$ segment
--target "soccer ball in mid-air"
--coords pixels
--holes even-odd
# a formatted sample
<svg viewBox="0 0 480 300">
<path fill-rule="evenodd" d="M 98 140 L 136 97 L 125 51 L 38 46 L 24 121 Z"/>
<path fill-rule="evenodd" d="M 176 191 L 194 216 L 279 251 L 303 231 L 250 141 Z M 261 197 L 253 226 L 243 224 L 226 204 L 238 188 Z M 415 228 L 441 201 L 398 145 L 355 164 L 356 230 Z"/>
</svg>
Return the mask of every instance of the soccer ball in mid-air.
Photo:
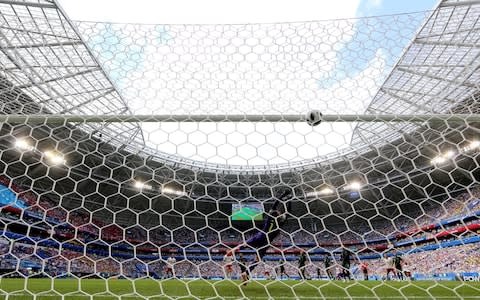
<svg viewBox="0 0 480 300">
<path fill-rule="evenodd" d="M 311 126 L 315 126 L 319 125 L 322 121 L 322 116 L 323 116 L 321 112 L 317 110 L 311 110 L 313 111 L 308 112 L 306 116 L 306 120 L 309 125 Z"/>
</svg>

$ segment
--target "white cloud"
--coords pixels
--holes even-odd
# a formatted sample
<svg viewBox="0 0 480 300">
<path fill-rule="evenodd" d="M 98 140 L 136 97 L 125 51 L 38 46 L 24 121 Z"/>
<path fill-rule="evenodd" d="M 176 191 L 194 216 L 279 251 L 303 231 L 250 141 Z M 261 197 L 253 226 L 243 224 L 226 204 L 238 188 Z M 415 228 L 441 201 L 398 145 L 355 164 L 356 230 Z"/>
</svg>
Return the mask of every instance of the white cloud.
<svg viewBox="0 0 480 300">
<path fill-rule="evenodd" d="M 360 0 L 323 1 L 317 0 L 245 0 L 239 1 L 225 0 L 102 0 L 59 0 L 69 17 L 76 20 L 143 23 L 164 24 L 194 24 L 198 23 L 205 24 L 220 23 L 224 24 L 262 22 L 275 22 L 317 20 L 355 17 Z"/>
<path fill-rule="evenodd" d="M 185 26 L 181 25 L 162 27 L 150 25 L 114 25 L 106 28 L 101 24 L 79 23 L 79 30 L 91 34 L 84 37 L 97 55 L 107 72 L 116 79 L 120 91 L 135 114 L 263 114 L 303 114 L 312 109 L 319 109 L 323 112 L 335 114 L 363 113 L 376 91 L 385 68 L 385 58 L 379 50 L 373 58 L 356 58 L 365 60 L 365 66 L 353 75 L 345 68 L 346 77 L 326 87 L 321 87 L 318 81 L 335 76 L 340 58 L 338 50 L 351 39 L 355 32 L 355 20 L 338 20 L 336 21 L 286 24 Z M 311 159 L 334 152 L 349 145 L 355 123 L 323 124 L 314 128 L 302 123 L 279 123 L 275 124 L 261 123 L 199 123 L 167 123 L 142 125 L 147 145 L 162 152 L 204 162 L 237 165 L 269 165 Z M 244 1 L 234 6 L 230 1 L 171 1 L 163 6 L 158 2 L 136 1 L 134 6 L 122 1 L 115 1 L 115 11 L 104 11 L 108 1 L 95 1 L 99 4 L 94 13 L 83 0 L 80 8 L 71 0 L 61 0 L 70 16 L 75 19 L 106 20 L 119 22 L 166 23 L 233 23 L 285 21 L 353 17 L 359 1 L 328 1 L 329 7 L 318 7 L 326 1 Z M 106 45 L 112 52 L 103 60 Z M 143 50 L 132 50 L 132 45 L 139 45 Z M 109 37 L 114 42 L 104 41 L 104 36 Z"/>
<path fill-rule="evenodd" d="M 381 6 L 383 1 L 384 0 L 368 0 L 368 2 L 367 6 L 369 6 L 371 8 L 376 8 Z"/>
<path fill-rule="evenodd" d="M 345 113 L 346 106 L 334 104 L 340 95 L 334 94 L 343 87 L 335 85 L 336 89 L 321 89 L 318 82 L 334 76 L 339 57 L 337 51 L 351 39 L 355 32 L 355 20 L 336 20 L 319 22 L 282 24 L 197 26 L 165 26 L 117 24 L 110 25 L 79 23 L 80 32 L 89 32 L 84 37 L 98 57 L 103 66 L 114 80 L 134 113 L 177 114 L 272 114 L 279 113 L 302 114 L 311 109 L 319 109 L 333 113 Z M 131 45 L 141 45 L 141 51 Z M 343 69 L 346 74 L 352 71 Z M 165 38 L 159 42 L 159 36 Z"/>
</svg>

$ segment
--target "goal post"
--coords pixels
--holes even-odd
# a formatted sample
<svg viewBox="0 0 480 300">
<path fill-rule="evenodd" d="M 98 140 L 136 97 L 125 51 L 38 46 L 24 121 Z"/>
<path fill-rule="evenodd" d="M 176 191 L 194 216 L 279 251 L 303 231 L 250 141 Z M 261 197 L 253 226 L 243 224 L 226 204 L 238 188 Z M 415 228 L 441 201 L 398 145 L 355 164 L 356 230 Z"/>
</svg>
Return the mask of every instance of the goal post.
<svg viewBox="0 0 480 300">
<path fill-rule="evenodd" d="M 36 115 L 0 115 L 0 123 L 25 123 L 36 124 L 40 123 L 51 124 L 55 124 L 68 122 L 77 123 L 126 123 L 133 122 L 148 123 L 171 122 L 273 122 L 306 122 L 306 115 L 292 115 L 286 114 L 270 115 L 266 114 L 252 115 L 248 114 L 242 115 L 179 115 L 172 114 L 162 115 L 82 115 L 34 114 Z M 321 122 L 409 122 L 414 123 L 423 122 L 436 123 L 480 122 L 480 114 L 475 114 L 400 114 L 396 115 L 390 114 L 350 114 L 346 115 L 338 114 L 326 114 L 321 117 Z"/>
</svg>

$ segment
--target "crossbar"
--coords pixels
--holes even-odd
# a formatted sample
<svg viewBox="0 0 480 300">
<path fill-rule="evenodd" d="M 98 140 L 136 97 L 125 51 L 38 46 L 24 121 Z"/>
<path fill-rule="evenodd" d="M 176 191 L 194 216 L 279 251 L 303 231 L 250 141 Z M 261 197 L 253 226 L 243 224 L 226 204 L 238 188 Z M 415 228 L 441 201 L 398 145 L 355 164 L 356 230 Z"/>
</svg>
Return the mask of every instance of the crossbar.
<svg viewBox="0 0 480 300">
<path fill-rule="evenodd" d="M 69 115 L 37 114 L 35 115 L 0 115 L 0 123 L 27 123 L 31 124 L 74 123 L 93 123 L 150 122 L 148 123 L 157 122 L 306 122 L 306 115 Z M 328 114 L 322 116 L 322 122 L 444 122 L 448 123 L 455 122 L 480 122 L 480 114 L 421 114 L 414 115 L 370 114 L 350 114 L 342 115 Z"/>
</svg>

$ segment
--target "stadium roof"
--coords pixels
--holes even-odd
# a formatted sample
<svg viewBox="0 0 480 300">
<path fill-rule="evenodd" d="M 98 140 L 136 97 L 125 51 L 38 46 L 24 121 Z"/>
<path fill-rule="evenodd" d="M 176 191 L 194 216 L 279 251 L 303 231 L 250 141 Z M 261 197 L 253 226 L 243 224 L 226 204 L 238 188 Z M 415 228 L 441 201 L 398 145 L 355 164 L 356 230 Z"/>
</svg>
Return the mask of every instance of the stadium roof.
<svg viewBox="0 0 480 300">
<path fill-rule="evenodd" d="M 115 74 L 95 48 L 95 35 L 81 35 L 79 29 L 87 34 L 89 24 L 72 22 L 55 1 L 40 0 L 36 1 L 0 0 L 0 75 L 14 87 L 21 89 L 37 102 L 35 106 L 25 106 L 20 109 L 22 114 L 131 114 L 137 111 L 130 100 L 131 96 L 116 78 L 120 74 Z M 385 114 L 470 113 L 469 106 L 459 111 L 458 106 L 479 91 L 480 49 L 480 1 L 446 1 L 440 2 L 437 8 L 431 13 L 398 60 L 365 109 L 366 113 Z M 372 145 L 380 146 L 418 128 L 419 125 L 400 123 L 363 123 L 357 125 L 347 146 L 327 154 L 284 163 L 241 165 L 214 163 L 163 152 L 152 146 L 145 134 L 145 127 L 135 123 L 90 123 L 80 125 L 85 130 L 111 144 L 116 145 L 129 152 L 154 157 L 159 160 L 201 169 L 226 170 L 231 172 L 280 170 L 355 157 L 369 150 Z M 187 32 L 202 31 L 202 27 L 170 27 L 173 32 L 183 30 Z M 261 24 L 251 24 L 241 29 L 248 33 L 257 28 L 263 28 Z M 296 109 L 302 114 L 308 107 L 308 105 Z M 278 113 L 288 114 L 292 111 L 283 110 Z M 236 29 L 233 24 L 223 28 Z M 345 113 L 345 109 L 334 111 L 336 113 Z M 204 25 L 208 29 L 216 25 Z M 193 113 L 186 109 L 185 114 Z"/>
</svg>

